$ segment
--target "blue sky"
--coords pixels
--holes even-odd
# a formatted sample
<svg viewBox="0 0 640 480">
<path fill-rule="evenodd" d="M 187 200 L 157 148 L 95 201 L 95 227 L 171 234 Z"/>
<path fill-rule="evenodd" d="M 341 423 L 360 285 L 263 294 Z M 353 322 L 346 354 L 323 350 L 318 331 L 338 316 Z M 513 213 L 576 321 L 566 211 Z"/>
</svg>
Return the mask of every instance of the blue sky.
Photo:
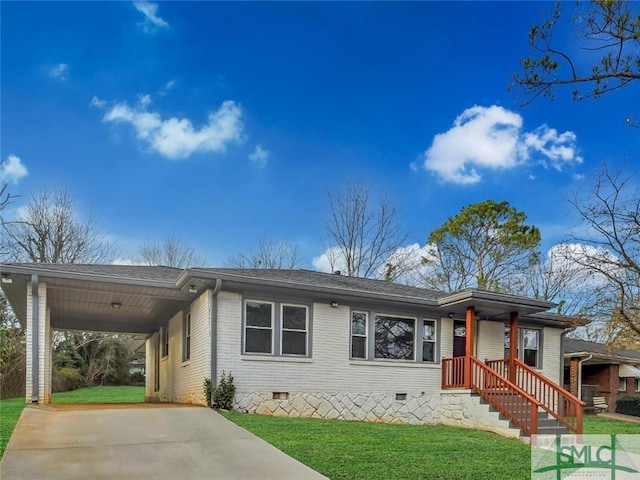
<svg viewBox="0 0 640 480">
<path fill-rule="evenodd" d="M 553 102 L 542 98 L 524 109 L 507 84 L 520 59 L 528 54 L 527 31 L 551 3 L 522 2 L 373 3 L 63 2 L 2 2 L 1 155 L 12 193 L 24 195 L 45 185 L 69 188 L 84 215 L 93 210 L 103 231 L 116 241 L 122 259 L 132 258 L 141 243 L 176 235 L 207 257 L 210 266 L 223 266 L 230 256 L 251 249 L 258 237 L 300 245 L 307 269 L 323 251 L 322 237 L 328 210 L 327 191 L 343 188 L 347 182 L 368 182 L 375 193 L 388 193 L 401 208 L 402 220 L 412 232 L 410 243 L 424 244 L 429 233 L 467 204 L 489 199 L 509 201 L 541 229 L 545 248 L 564 239 L 577 221 L 566 200 L 575 190 L 588 188 L 590 176 L 604 160 L 616 166 L 640 164 L 638 130 L 625 127 L 625 117 L 638 112 L 639 87 L 635 84 L 596 101 L 571 102 L 566 90 Z M 588 67 L 590 58 L 578 50 L 569 30 L 558 32 L 559 45 L 578 55 L 578 63 Z"/>
</svg>

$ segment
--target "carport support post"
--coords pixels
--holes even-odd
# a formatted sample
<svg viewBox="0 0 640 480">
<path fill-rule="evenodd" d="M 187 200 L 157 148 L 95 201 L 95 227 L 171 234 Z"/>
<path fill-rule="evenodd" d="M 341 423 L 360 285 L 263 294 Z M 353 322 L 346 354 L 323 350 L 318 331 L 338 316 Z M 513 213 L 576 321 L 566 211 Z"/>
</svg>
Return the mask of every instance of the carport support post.
<svg viewBox="0 0 640 480">
<path fill-rule="evenodd" d="M 518 323 L 519 318 L 518 315 L 518 311 L 514 312 L 511 312 L 510 316 L 509 335 L 509 348 L 508 377 L 510 382 L 515 383 L 516 377 L 515 364 L 515 360 L 518 354 L 517 350 L 518 346 Z"/>
<path fill-rule="evenodd" d="M 46 284 L 39 281 L 37 274 L 32 276 L 27 288 L 27 316 L 26 347 L 26 403 L 49 403 L 50 395 L 50 385 L 51 375 L 47 370 L 50 366 L 50 329 L 48 324 L 46 290 Z"/>
<path fill-rule="evenodd" d="M 472 367 L 470 358 L 475 356 L 475 352 L 474 348 L 476 343 L 475 338 L 474 324 L 475 316 L 475 310 L 473 306 L 469 306 L 466 310 L 466 336 L 465 355 L 464 378 L 464 387 L 470 390 L 472 381 L 471 369 Z"/>
</svg>

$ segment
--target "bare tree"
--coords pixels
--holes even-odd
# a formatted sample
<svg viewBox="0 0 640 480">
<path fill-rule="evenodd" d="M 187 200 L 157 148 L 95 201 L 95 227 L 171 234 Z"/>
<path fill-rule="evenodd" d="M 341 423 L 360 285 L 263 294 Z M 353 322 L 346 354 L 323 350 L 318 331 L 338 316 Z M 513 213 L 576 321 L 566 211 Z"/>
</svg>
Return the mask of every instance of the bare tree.
<svg viewBox="0 0 640 480">
<path fill-rule="evenodd" d="M 114 245 L 105 238 L 99 231 L 93 214 L 85 221 L 80 220 L 74 200 L 68 191 L 44 188 L 39 191 L 31 194 L 28 203 L 13 222 L 5 223 L 2 227 L 4 231 L 3 239 L 3 250 L 6 258 L 10 261 L 48 263 L 98 263 L 110 261 L 114 258 Z"/>
<path fill-rule="evenodd" d="M 5 225 L 5 220 L 2 214 L 3 210 L 9 205 L 16 196 L 12 194 L 9 190 L 9 184 L 4 174 L 3 175 L 5 161 L 0 157 L 0 225 Z"/>
<path fill-rule="evenodd" d="M 404 266 L 394 263 L 394 253 L 399 250 L 408 238 L 408 234 L 401 224 L 399 218 L 399 209 L 385 194 L 376 199 L 372 199 L 370 186 L 362 184 L 347 184 L 345 191 L 328 192 L 329 206 L 329 218 L 326 224 L 326 236 L 324 240 L 325 252 L 332 270 L 341 265 L 346 269 L 341 273 L 352 276 L 393 280 L 405 270 Z M 401 260 L 401 256 L 396 256 L 395 261 Z"/>
<path fill-rule="evenodd" d="M 584 234 L 574 235 L 573 239 L 580 248 L 574 251 L 571 260 L 601 280 L 603 284 L 598 301 L 593 304 L 592 313 L 607 334 L 611 338 L 622 336 L 626 341 L 637 342 L 640 338 L 640 186 L 637 172 L 627 176 L 621 171 L 611 171 L 605 163 L 595 178 L 592 191 L 584 196 L 577 196 L 571 201 L 580 216 Z"/>
<path fill-rule="evenodd" d="M 140 262 L 150 265 L 161 265 L 179 268 L 183 268 L 204 266 L 206 262 L 205 258 L 197 253 L 194 248 L 174 236 L 170 236 L 161 242 L 145 242 L 140 248 L 138 252 L 138 258 Z"/>
<path fill-rule="evenodd" d="M 227 262 L 229 266 L 237 268 L 289 269 L 299 268 L 301 263 L 299 247 L 288 242 L 284 241 L 276 241 L 259 238 L 256 247 L 246 254 L 238 254 L 229 258 Z"/>
<path fill-rule="evenodd" d="M 597 0 L 590 2 L 579 2 L 575 13 L 570 19 L 574 25 L 578 44 L 583 50 L 599 57 L 594 65 L 582 72 L 572 54 L 558 46 L 553 37 L 554 32 L 562 18 L 562 2 L 557 2 L 553 11 L 547 20 L 531 27 L 529 34 L 529 43 L 536 52 L 536 56 L 523 58 L 520 62 L 521 72 L 513 74 L 510 87 L 520 87 L 526 98 L 525 105 L 540 96 L 554 98 L 556 87 L 572 86 L 573 99 L 598 98 L 607 93 L 624 87 L 633 81 L 640 80 L 640 14 L 638 10 L 638 3 L 621 0 Z M 626 122 L 632 126 L 638 126 L 630 116 Z"/>
</svg>

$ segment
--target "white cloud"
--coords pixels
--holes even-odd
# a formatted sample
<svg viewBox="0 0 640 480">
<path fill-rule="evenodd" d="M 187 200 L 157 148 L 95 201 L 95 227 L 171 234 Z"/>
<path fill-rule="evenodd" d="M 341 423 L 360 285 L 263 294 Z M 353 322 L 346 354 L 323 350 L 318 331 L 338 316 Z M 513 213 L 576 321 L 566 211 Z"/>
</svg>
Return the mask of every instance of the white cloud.
<svg viewBox="0 0 640 480">
<path fill-rule="evenodd" d="M 572 243 L 563 243 L 551 247 L 547 254 L 547 260 L 551 270 L 560 274 L 569 275 L 573 278 L 573 283 L 583 289 L 586 287 L 598 287 L 607 284 L 606 277 L 601 273 L 599 273 L 595 270 L 600 270 L 614 276 L 619 270 L 619 259 L 605 249 L 582 244 Z"/>
<path fill-rule="evenodd" d="M 20 179 L 28 175 L 28 170 L 22 163 L 20 158 L 15 155 L 10 154 L 5 161 L 0 162 L 0 181 L 7 183 L 17 184 Z"/>
<path fill-rule="evenodd" d="M 170 80 L 162 87 L 158 93 L 158 94 L 162 96 L 166 95 L 169 91 L 173 89 L 176 83 L 176 81 L 174 80 Z"/>
<path fill-rule="evenodd" d="M 560 170 L 569 165 L 576 165 L 582 163 L 582 158 L 577 155 L 576 134 L 570 131 L 559 134 L 556 130 L 543 125 L 531 132 L 522 132 L 523 119 L 519 114 L 498 106 L 494 105 L 489 107 L 475 106 L 467 109 L 455 119 L 453 126 L 447 132 L 436 134 L 431 145 L 424 155 L 424 168 L 434 173 L 445 182 L 460 184 L 474 184 L 480 182 L 482 178 L 480 171 L 484 169 L 490 170 L 511 169 L 519 165 L 530 163 L 537 163 Z"/>
<path fill-rule="evenodd" d="M 435 259 L 436 249 L 434 245 L 426 245 L 422 246 L 416 243 L 400 247 L 393 252 L 382 264 L 376 273 L 378 278 L 385 278 L 388 263 L 395 267 L 393 273 L 396 281 L 407 284 L 418 284 L 422 278 L 430 274 L 433 268 L 433 264 L 429 265 L 423 265 L 422 259 L 427 258 L 433 260 Z M 330 273 L 336 271 L 347 272 L 346 260 L 342 251 L 338 246 L 328 248 L 320 255 L 312 258 L 312 265 L 318 270 L 324 272 Z"/>
<path fill-rule="evenodd" d="M 159 29 L 164 28 L 168 28 L 168 23 L 163 19 L 157 15 L 158 8 L 158 4 L 156 3 L 144 1 L 134 1 L 133 4 L 138 11 L 143 14 L 145 18 L 143 22 L 138 23 L 143 29 L 145 33 L 151 34 L 155 33 Z"/>
<path fill-rule="evenodd" d="M 95 107 L 100 108 L 104 108 L 106 105 L 106 101 L 100 99 L 96 96 L 94 95 L 91 100 L 89 105 Z"/>
<path fill-rule="evenodd" d="M 243 126 L 241 119 L 242 112 L 239 105 L 232 101 L 225 101 L 218 110 L 209 113 L 207 123 L 199 129 L 195 129 L 190 119 L 173 117 L 164 120 L 158 112 L 148 112 L 147 108 L 151 102 L 151 98 L 147 95 L 140 97 L 139 105 L 131 108 L 126 102 L 118 103 L 106 112 L 102 121 L 129 124 L 134 128 L 137 137 L 153 151 L 172 160 L 185 159 L 195 153 L 214 152 L 218 153 L 224 152 L 228 144 L 241 141 Z"/>
<path fill-rule="evenodd" d="M 346 272 L 346 260 L 339 247 L 330 247 L 319 256 L 312 258 L 312 264 L 318 271 L 332 273 L 337 270 L 342 272 Z"/>
<path fill-rule="evenodd" d="M 138 266 L 149 265 L 146 263 L 142 262 L 138 262 L 132 259 L 128 258 L 120 258 L 120 257 L 115 259 L 112 263 L 113 265 Z"/>
<path fill-rule="evenodd" d="M 50 68 L 48 74 L 50 78 L 62 81 L 67 81 L 68 77 L 69 68 L 67 64 L 63 63 L 59 63 Z"/>
<path fill-rule="evenodd" d="M 149 94 L 141 95 L 143 94 L 139 95 L 139 104 L 142 109 L 146 109 L 148 106 L 152 104 L 152 100 L 150 95 Z"/>
<path fill-rule="evenodd" d="M 263 168 L 266 166 L 267 162 L 270 152 L 266 150 L 260 145 L 256 145 L 254 151 L 249 155 L 249 159 L 258 167 Z"/>
</svg>

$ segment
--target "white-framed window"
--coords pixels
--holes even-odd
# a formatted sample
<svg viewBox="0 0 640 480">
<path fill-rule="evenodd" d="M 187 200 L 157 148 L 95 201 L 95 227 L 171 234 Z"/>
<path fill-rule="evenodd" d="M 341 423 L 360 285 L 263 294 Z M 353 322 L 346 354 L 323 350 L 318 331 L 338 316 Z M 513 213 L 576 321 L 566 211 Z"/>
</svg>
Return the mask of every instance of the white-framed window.
<svg viewBox="0 0 640 480">
<path fill-rule="evenodd" d="M 433 320 L 423 320 L 422 353 L 422 362 L 435 362 L 436 358 L 436 322 Z"/>
<path fill-rule="evenodd" d="M 378 314 L 375 316 L 374 329 L 375 333 L 374 342 L 374 355 L 376 359 L 416 360 L 415 359 L 416 318 Z"/>
<path fill-rule="evenodd" d="M 518 330 L 518 338 L 516 339 L 517 351 L 517 358 L 529 366 L 536 368 L 540 368 L 541 364 L 541 330 L 536 328 L 520 327 Z M 508 358 L 510 346 L 510 329 L 505 326 L 504 341 L 505 358 Z"/>
<path fill-rule="evenodd" d="M 627 389 L 627 378 L 625 377 L 619 377 L 619 386 L 618 390 L 621 391 L 626 391 Z"/>
<path fill-rule="evenodd" d="M 537 329 L 521 328 L 522 346 L 522 361 L 529 366 L 534 367 L 539 367 L 540 330 Z"/>
<path fill-rule="evenodd" d="M 351 344 L 350 357 L 356 359 L 367 359 L 367 348 L 368 316 L 368 312 L 358 311 L 352 311 L 351 318 Z"/>
<path fill-rule="evenodd" d="M 162 328 L 162 335 L 163 340 L 162 345 L 162 356 L 164 357 L 168 356 L 169 352 L 169 332 L 168 325 L 166 325 L 166 326 Z"/>
<path fill-rule="evenodd" d="M 184 317 L 183 326 L 183 361 L 186 361 L 190 359 L 191 349 L 191 313 L 187 312 Z"/>
<path fill-rule="evenodd" d="M 298 355 L 307 356 L 308 311 L 308 306 L 289 304 L 281 304 L 280 314 L 281 324 L 281 346 L 280 350 L 282 355 Z"/>
<path fill-rule="evenodd" d="M 636 392 L 640 392 L 640 379 L 636 378 L 635 383 L 635 390 Z"/>
<path fill-rule="evenodd" d="M 246 300 L 245 305 L 244 353 L 253 353 L 272 354 L 274 350 L 273 348 L 274 338 L 274 303 L 269 302 Z"/>
</svg>

